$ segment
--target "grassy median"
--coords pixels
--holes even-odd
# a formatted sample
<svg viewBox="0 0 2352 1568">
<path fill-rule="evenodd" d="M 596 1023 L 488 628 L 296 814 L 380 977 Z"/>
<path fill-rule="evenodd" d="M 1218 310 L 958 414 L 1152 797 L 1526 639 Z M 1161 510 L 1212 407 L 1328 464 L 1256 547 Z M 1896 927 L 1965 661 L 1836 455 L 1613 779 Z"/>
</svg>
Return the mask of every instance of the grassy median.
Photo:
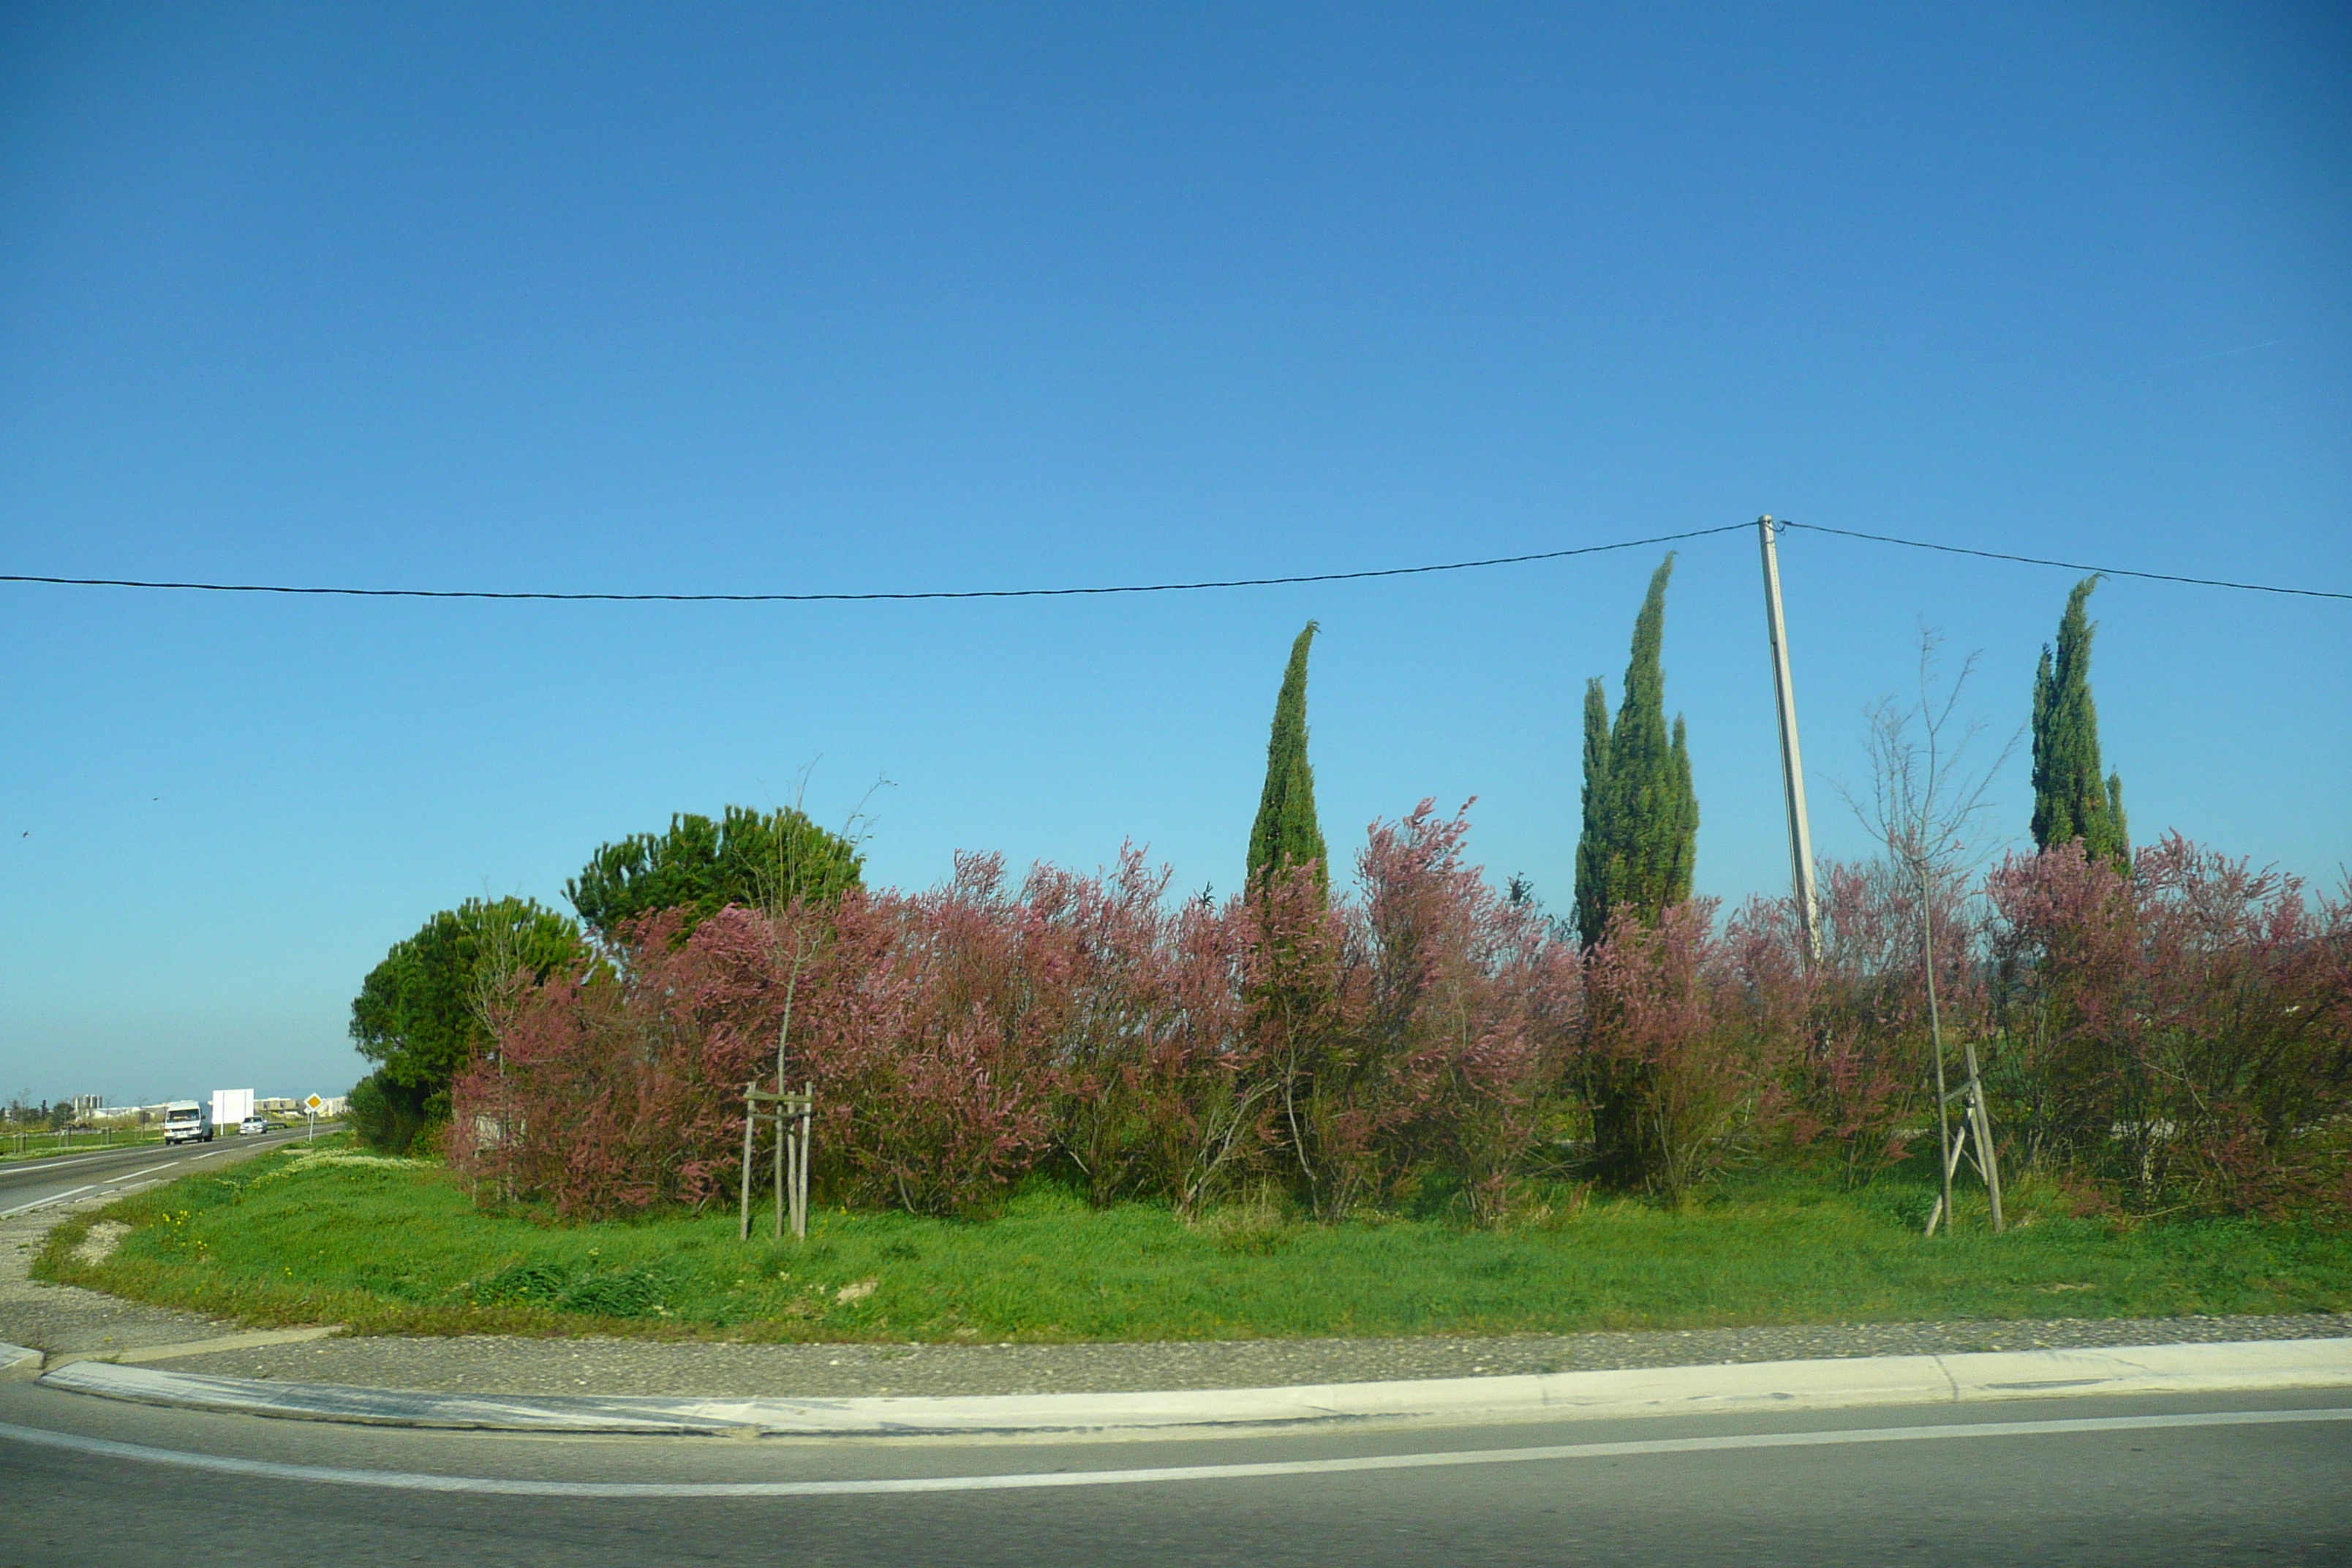
<svg viewBox="0 0 2352 1568">
<path fill-rule="evenodd" d="M 621 1334 L 742 1340 L 1070 1341 L 1484 1333 L 1975 1318 L 2155 1316 L 2352 1310 L 2352 1234 L 2234 1219 L 2141 1224 L 2076 1215 L 2059 1194 L 2025 1184 L 2011 1200 L 2013 1229 L 1996 1238 L 1964 1207 L 1960 1233 L 1931 1241 L 1916 1235 L 1930 1191 L 1898 1175 L 1853 1194 L 1778 1182 L 1677 1210 L 1564 1191 L 1499 1232 L 1412 1218 L 1313 1226 L 1263 1205 L 1239 1205 L 1194 1223 L 1144 1205 L 1094 1210 L 1058 1188 L 1032 1185 L 984 1223 L 819 1212 L 807 1242 L 737 1241 L 732 1213 L 572 1226 L 537 1213 L 478 1209 L 464 1180 L 441 1166 L 361 1155 L 338 1145 L 292 1150 L 161 1187 L 59 1227 L 36 1266 L 39 1277 L 268 1325 L 333 1321 L 363 1332 Z"/>
</svg>

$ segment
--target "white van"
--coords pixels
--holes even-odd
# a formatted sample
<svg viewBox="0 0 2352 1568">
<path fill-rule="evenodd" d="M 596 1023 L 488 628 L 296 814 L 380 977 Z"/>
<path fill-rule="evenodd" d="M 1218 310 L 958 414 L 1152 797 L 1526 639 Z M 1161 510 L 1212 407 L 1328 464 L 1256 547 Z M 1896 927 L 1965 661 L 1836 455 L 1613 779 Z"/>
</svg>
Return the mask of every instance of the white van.
<svg viewBox="0 0 2352 1568">
<path fill-rule="evenodd" d="M 215 1129 L 209 1107 L 197 1100 L 168 1102 L 164 1110 L 164 1142 L 168 1144 L 214 1141 Z"/>
</svg>

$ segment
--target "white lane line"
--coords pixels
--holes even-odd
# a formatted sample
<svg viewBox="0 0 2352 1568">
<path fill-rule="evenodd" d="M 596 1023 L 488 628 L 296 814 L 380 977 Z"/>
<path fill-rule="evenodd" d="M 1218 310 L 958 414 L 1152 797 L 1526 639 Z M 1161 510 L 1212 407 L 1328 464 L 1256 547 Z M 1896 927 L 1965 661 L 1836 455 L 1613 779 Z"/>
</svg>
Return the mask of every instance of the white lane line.
<svg viewBox="0 0 2352 1568">
<path fill-rule="evenodd" d="M 0 1210 L 0 1218 L 5 1218 L 91 1191 L 104 1184 L 93 1183 L 5 1210 Z"/>
<path fill-rule="evenodd" d="M 167 1170 L 179 1163 L 193 1163 L 205 1158 L 238 1152 L 235 1150 L 216 1150 L 187 1159 L 175 1160 L 131 1173 L 121 1177 L 102 1179 L 51 1196 L 0 1211 L 0 1218 L 5 1218 L 104 1187 L 116 1187 L 156 1172 Z"/>
<path fill-rule="evenodd" d="M 118 1157 L 138 1146 L 127 1144 L 121 1149 L 68 1156 L 33 1156 L 16 1163 L 0 1163 L 0 1174 L 39 1173 L 65 1169 Z"/>
<path fill-rule="evenodd" d="M 823 1481 L 628 1483 L 550 1481 L 344 1468 L 241 1458 L 169 1449 L 0 1423 L 0 1438 L 104 1458 L 263 1479 L 428 1492 L 583 1499 L 682 1499 L 801 1497 L 1005 1490 L 1234 1479 L 1758 1449 L 2186 1428 L 2352 1421 L 2352 1407 L 1977 1423 L 1593 1443 L 1532 1447 L 1181 1467 Z"/>
</svg>

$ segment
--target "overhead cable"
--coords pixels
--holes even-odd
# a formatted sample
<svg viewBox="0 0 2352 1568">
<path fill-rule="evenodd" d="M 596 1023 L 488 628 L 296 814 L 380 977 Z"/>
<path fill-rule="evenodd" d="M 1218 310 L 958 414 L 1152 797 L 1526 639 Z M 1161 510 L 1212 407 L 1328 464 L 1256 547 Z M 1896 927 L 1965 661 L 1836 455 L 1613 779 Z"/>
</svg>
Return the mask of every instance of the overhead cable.
<svg viewBox="0 0 2352 1568">
<path fill-rule="evenodd" d="M 71 586 L 183 590 L 200 592 L 438 599 L 685 603 L 859 602 L 1016 598 L 1150 594 L 1339 582 L 1444 573 L 1539 562 L 1684 541 L 1747 529 L 1752 524 L 1741 523 L 1527 554 L 1414 566 L 1257 578 L 1094 586 L 843 593 L 704 593 L 516 592 L 477 590 L 377 588 L 75 578 L 0 574 L 0 582 Z"/>
<path fill-rule="evenodd" d="M 1783 527 L 1901 546 L 2006 562 L 2053 567 L 2098 574 L 2221 588 L 2340 600 L 2352 599 L 2351 593 L 2221 580 L 2074 563 L 1859 531 L 1780 520 Z"/>
<path fill-rule="evenodd" d="M 509 601 L 639 603 L 847 603 L 1031 598 L 1156 594 L 1347 582 L 1431 574 L 1552 561 L 1743 531 L 1753 525 L 1744 522 L 1558 550 L 1433 564 L 1252 578 L 1086 586 L 865 592 L 658 593 L 520 591 L 305 585 L 0 574 L 0 583 L 58 586 L 341 597 Z M 2209 578 L 2056 560 L 1783 520 L 1780 527 L 1935 552 L 2144 580 L 2336 600 L 2352 600 L 2352 593 Z"/>
</svg>

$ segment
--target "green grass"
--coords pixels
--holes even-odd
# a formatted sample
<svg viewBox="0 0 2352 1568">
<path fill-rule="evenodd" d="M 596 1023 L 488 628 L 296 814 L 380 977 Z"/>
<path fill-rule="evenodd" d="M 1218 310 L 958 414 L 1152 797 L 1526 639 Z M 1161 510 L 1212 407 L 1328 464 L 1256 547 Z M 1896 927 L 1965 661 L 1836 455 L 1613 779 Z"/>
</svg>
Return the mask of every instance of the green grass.
<svg viewBox="0 0 2352 1568">
<path fill-rule="evenodd" d="M 819 1212 L 807 1242 L 737 1241 L 731 1213 L 569 1226 L 540 1214 L 478 1211 L 462 1179 L 437 1166 L 353 1155 L 337 1141 L 181 1180 L 60 1227 L 35 1268 L 38 1276 L 263 1324 L 341 1321 L 362 1332 L 604 1333 L 758 1340 L 1075 1341 L 1513 1332 L 1840 1321 L 2345 1310 L 2352 1306 L 2352 1235 L 2337 1230 L 2224 1219 L 2133 1226 L 2069 1215 L 2057 1194 L 2024 1187 L 2011 1200 L 2016 1227 L 1996 1238 L 1965 1207 L 1958 1235 L 1923 1241 L 1924 1186 L 1892 1179 L 1856 1194 L 1769 1182 L 1675 1213 L 1638 1201 L 1561 1202 L 1507 1231 L 1477 1231 L 1433 1219 L 1301 1226 L 1263 1208 L 1237 1208 L 1192 1225 L 1151 1205 L 1093 1210 L 1057 1187 L 1034 1184 L 985 1223 Z M 72 1250 L 97 1219 L 134 1226 L 104 1263 L 80 1263 Z"/>
</svg>

